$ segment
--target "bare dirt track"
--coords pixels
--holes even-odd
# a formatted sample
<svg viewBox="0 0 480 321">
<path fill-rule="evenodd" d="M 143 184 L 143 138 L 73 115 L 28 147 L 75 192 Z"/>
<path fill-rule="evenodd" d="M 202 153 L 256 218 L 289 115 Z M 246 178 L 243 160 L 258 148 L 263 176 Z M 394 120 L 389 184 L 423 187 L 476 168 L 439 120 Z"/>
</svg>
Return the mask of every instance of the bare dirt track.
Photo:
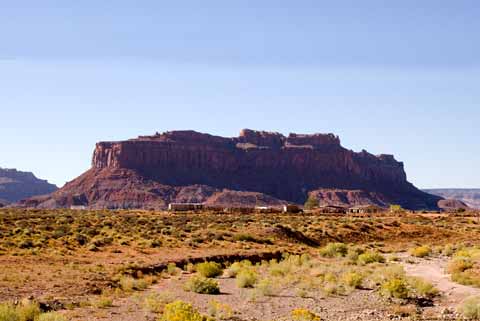
<svg viewBox="0 0 480 321">
<path fill-rule="evenodd" d="M 446 267 L 448 262 L 448 258 L 442 257 L 439 258 L 435 257 L 436 258 L 403 260 L 402 264 L 407 274 L 411 276 L 419 277 L 428 281 L 435 285 L 435 286 L 442 294 L 442 306 L 454 309 L 466 299 L 470 297 L 480 295 L 480 289 L 475 287 L 462 285 L 451 281 L 450 276 L 446 271 Z M 413 264 L 408 262 L 414 262 Z"/>
</svg>

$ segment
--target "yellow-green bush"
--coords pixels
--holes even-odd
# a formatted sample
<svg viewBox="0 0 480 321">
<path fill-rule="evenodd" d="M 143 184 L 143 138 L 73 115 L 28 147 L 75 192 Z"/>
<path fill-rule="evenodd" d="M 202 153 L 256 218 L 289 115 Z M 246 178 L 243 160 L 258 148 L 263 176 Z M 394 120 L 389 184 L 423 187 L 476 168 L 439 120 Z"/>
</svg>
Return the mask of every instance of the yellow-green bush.
<svg viewBox="0 0 480 321">
<path fill-rule="evenodd" d="M 203 316 L 191 305 L 182 301 L 176 301 L 166 305 L 162 316 L 158 321 L 204 321 L 207 319 Z"/>
<path fill-rule="evenodd" d="M 447 267 L 447 271 L 452 274 L 463 272 L 473 267 L 473 263 L 470 259 L 466 258 L 456 258 L 452 260 L 451 260 L 448 265 Z"/>
<path fill-rule="evenodd" d="M 462 305 L 460 309 L 461 313 L 467 318 L 472 320 L 476 320 L 480 319 L 480 297 L 474 297 L 466 300 Z"/>
<path fill-rule="evenodd" d="M 269 264 L 269 272 L 271 276 L 278 277 L 284 277 L 290 274 L 294 273 L 303 267 L 307 267 L 307 268 L 311 267 L 312 263 L 310 257 L 307 255 L 297 256 L 299 255 L 290 255 L 280 262 L 272 261 Z"/>
<path fill-rule="evenodd" d="M 406 299 L 408 298 L 410 293 L 409 292 L 408 284 L 405 279 L 398 278 L 394 278 L 382 284 L 381 289 L 381 294 L 387 297 L 394 298 L 402 299 Z"/>
<path fill-rule="evenodd" d="M 19 305 L 16 306 L 17 313 L 19 317 L 19 321 L 34 321 L 41 313 L 41 311 L 38 303 L 28 300 L 22 300 Z"/>
<path fill-rule="evenodd" d="M 122 276 L 119 281 L 120 288 L 124 291 L 126 292 L 137 291 L 141 291 L 145 290 L 148 286 L 148 282 L 144 279 L 136 279 L 130 276 Z"/>
<path fill-rule="evenodd" d="M 421 258 L 430 256 L 432 252 L 431 248 L 428 246 L 422 246 L 414 248 L 413 248 L 409 250 L 410 255 L 416 257 Z"/>
<path fill-rule="evenodd" d="M 319 316 L 310 311 L 306 309 L 301 308 L 299 309 L 294 309 L 291 313 L 292 319 L 295 321 L 320 321 L 321 319 Z"/>
<path fill-rule="evenodd" d="M 413 277 L 408 279 L 408 283 L 415 293 L 417 297 L 433 298 L 439 295 L 439 291 L 431 283 L 419 278 L 418 278 Z"/>
<path fill-rule="evenodd" d="M 360 255 L 366 252 L 365 251 L 363 248 L 359 247 L 349 247 L 348 250 L 346 257 L 348 258 L 350 262 L 355 263 L 357 262 L 359 255 Z"/>
<path fill-rule="evenodd" d="M 222 275 L 223 271 L 222 267 L 220 264 L 213 262 L 204 262 L 196 265 L 196 271 L 201 275 L 207 278 L 214 278 Z"/>
<path fill-rule="evenodd" d="M 357 264 L 365 265 L 375 263 L 385 263 L 386 260 L 384 256 L 377 252 L 369 251 L 367 252 L 362 254 L 358 256 Z"/>
<path fill-rule="evenodd" d="M 3 321 L 20 321 L 19 317 L 16 310 L 14 306 L 10 304 L 0 304 L 0 320 Z"/>
<path fill-rule="evenodd" d="M 174 276 L 178 275 L 181 271 L 180 270 L 176 265 L 175 263 L 169 263 L 167 266 L 167 273 L 170 275 Z"/>
<path fill-rule="evenodd" d="M 41 313 L 40 307 L 39 307 L 38 303 L 27 300 L 24 300 L 15 306 L 8 303 L 0 304 L 0 321 L 33 321 L 37 319 Z"/>
<path fill-rule="evenodd" d="M 226 271 L 226 275 L 231 278 L 235 278 L 240 271 L 245 268 L 248 268 L 252 266 L 252 264 L 250 261 L 246 260 L 239 262 L 234 262 Z"/>
<path fill-rule="evenodd" d="M 356 272 L 348 272 L 343 275 L 342 279 L 345 285 L 346 285 L 353 288 L 359 288 L 362 286 L 363 280 L 364 279 L 362 275 Z"/>
<path fill-rule="evenodd" d="M 480 274 L 476 271 L 471 270 L 467 270 L 463 272 L 460 272 L 452 273 L 451 278 L 454 282 L 464 285 L 479 287 L 480 287 Z"/>
<path fill-rule="evenodd" d="M 67 321 L 66 317 L 59 313 L 55 312 L 47 312 L 49 313 L 44 313 L 39 315 L 37 319 L 34 320 L 36 321 Z"/>
<path fill-rule="evenodd" d="M 256 284 L 258 277 L 256 272 L 251 269 L 243 269 L 237 274 L 236 279 L 236 283 L 239 288 L 251 288 Z"/>
<path fill-rule="evenodd" d="M 186 282 L 184 288 L 186 291 L 190 291 L 195 293 L 204 294 L 209 294 L 211 295 L 220 293 L 219 285 L 218 284 L 215 280 L 203 277 L 198 275 L 194 275 Z"/>
<path fill-rule="evenodd" d="M 445 245 L 442 251 L 442 254 L 446 256 L 452 256 L 455 252 L 455 246 L 451 244 L 446 244 L 448 245 Z"/>
<path fill-rule="evenodd" d="M 328 258 L 339 257 L 344 257 L 347 255 L 348 251 L 348 247 L 346 244 L 342 243 L 329 243 L 324 247 L 320 249 L 320 255 L 324 257 L 330 257 Z"/>
<path fill-rule="evenodd" d="M 102 297 L 97 298 L 93 303 L 94 306 L 100 308 L 105 308 L 112 307 L 113 305 L 113 301 L 110 297 L 104 296 L 100 296 Z"/>
<path fill-rule="evenodd" d="M 480 249 L 479 249 L 475 247 L 463 247 L 456 251 L 454 255 L 456 257 L 460 257 L 474 259 L 479 259 L 480 257 Z"/>
<path fill-rule="evenodd" d="M 166 305 L 173 302 L 174 300 L 173 295 L 167 292 L 163 292 L 159 293 L 152 293 L 147 296 L 144 301 L 144 306 L 148 311 L 156 313 L 161 313 L 163 312 Z"/>
<path fill-rule="evenodd" d="M 266 278 L 261 280 L 260 280 L 256 286 L 256 289 L 261 295 L 266 296 L 274 296 L 279 291 L 277 287 L 271 279 Z"/>
<path fill-rule="evenodd" d="M 219 301 L 214 300 L 209 302 L 209 307 L 208 312 L 210 316 L 217 318 L 220 320 L 229 320 L 231 319 L 233 315 L 233 311 L 232 307 L 227 304 L 218 302 Z"/>
<path fill-rule="evenodd" d="M 398 265 L 389 265 L 391 266 L 379 267 L 375 268 L 372 272 L 371 277 L 370 275 L 369 281 L 373 282 L 372 287 L 374 283 L 376 285 L 381 285 L 386 282 L 392 279 L 404 279 L 406 278 L 406 274 L 402 266 Z"/>
</svg>

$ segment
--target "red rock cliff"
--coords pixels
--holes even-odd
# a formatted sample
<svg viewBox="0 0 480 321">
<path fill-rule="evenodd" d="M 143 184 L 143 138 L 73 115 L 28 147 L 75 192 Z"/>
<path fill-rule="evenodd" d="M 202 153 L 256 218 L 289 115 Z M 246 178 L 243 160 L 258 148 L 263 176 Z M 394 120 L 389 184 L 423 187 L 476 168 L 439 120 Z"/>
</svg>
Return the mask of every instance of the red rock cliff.
<svg viewBox="0 0 480 321">
<path fill-rule="evenodd" d="M 237 138 L 226 138 L 190 131 L 176 131 L 117 142 L 102 142 L 97 144 L 93 156 L 92 166 L 94 170 L 117 169 L 125 169 L 133 171 L 145 179 L 171 186 L 185 186 L 197 184 L 234 190 L 259 192 L 292 202 L 303 203 L 309 191 L 328 188 L 362 190 L 383 194 L 391 203 L 398 203 L 407 208 L 435 208 L 438 198 L 420 191 L 407 181 L 402 162 L 397 162 L 392 155 L 375 156 L 365 151 L 358 153 L 343 148 L 338 137 L 332 134 L 299 135 L 295 134 L 284 136 L 278 133 L 261 132 L 245 129 Z"/>
</svg>

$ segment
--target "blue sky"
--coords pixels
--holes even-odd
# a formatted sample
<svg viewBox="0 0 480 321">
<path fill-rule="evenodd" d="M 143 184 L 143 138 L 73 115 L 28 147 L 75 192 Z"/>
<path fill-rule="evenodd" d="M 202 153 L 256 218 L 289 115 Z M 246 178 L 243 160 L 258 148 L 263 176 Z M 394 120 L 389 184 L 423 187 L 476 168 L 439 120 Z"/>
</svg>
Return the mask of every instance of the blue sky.
<svg viewBox="0 0 480 321">
<path fill-rule="evenodd" d="M 168 1 L 55 1 L 0 1 L 0 144 L 0 166 L 33 171 L 39 176 L 60 185 L 88 169 L 95 141 L 119 140 L 160 131 L 179 129 L 194 129 L 219 135 L 236 136 L 242 127 L 290 133 L 332 132 L 340 136 L 345 147 L 358 151 L 365 149 L 373 153 L 391 153 L 404 162 L 409 180 L 421 187 L 480 187 L 478 128 L 480 117 L 480 19 L 480 5 L 474 1 L 302 1 Z"/>
</svg>

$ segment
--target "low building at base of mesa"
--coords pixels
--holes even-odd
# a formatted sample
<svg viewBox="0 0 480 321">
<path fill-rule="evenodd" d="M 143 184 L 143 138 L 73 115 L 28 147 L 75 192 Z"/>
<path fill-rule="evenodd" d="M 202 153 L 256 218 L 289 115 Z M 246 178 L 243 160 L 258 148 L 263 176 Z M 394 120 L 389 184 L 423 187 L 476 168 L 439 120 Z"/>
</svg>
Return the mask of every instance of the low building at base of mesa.
<svg viewBox="0 0 480 321">
<path fill-rule="evenodd" d="M 300 213 L 304 211 L 301 206 L 293 204 L 287 204 L 280 207 L 276 206 L 266 206 L 244 207 L 227 207 L 207 205 L 202 203 L 169 203 L 168 210 L 172 212 L 199 211 L 205 210 L 206 211 L 212 211 L 230 213 L 286 213 Z M 340 214 L 345 214 L 349 213 L 356 214 L 367 214 L 376 213 L 386 210 L 376 205 L 364 205 L 349 207 L 334 205 L 326 205 L 317 208 L 316 211 L 323 213 Z"/>
</svg>

